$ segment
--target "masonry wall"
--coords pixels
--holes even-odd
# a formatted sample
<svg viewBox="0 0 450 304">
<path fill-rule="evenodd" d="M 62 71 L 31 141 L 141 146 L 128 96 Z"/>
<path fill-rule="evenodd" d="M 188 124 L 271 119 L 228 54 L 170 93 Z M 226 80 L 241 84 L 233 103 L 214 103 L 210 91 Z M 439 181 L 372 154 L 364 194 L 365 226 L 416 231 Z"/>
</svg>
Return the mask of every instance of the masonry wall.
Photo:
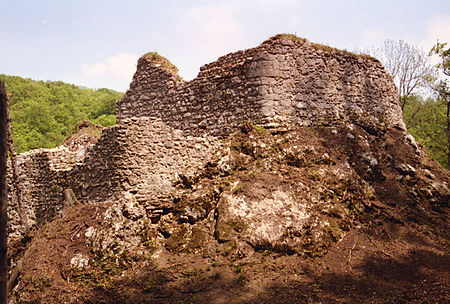
<svg viewBox="0 0 450 304">
<path fill-rule="evenodd" d="M 174 82 L 178 75 L 165 71 L 163 67 L 155 66 L 144 57 L 139 60 L 138 67 L 130 87 L 125 96 L 117 105 L 117 120 L 120 125 L 126 118 L 135 117 L 157 117 L 169 125 L 173 127 L 195 135 L 201 134 L 205 129 L 214 133 L 228 132 L 239 126 L 240 122 L 248 120 L 259 120 L 261 116 L 259 112 L 255 111 L 258 92 L 257 83 L 246 81 L 245 72 L 248 68 L 250 58 L 256 50 L 242 51 L 222 57 L 211 66 L 203 68 L 198 77 L 190 82 Z"/>
<path fill-rule="evenodd" d="M 85 203 L 112 200 L 130 199 L 144 205 L 149 212 L 156 214 L 163 212 L 171 202 L 171 192 L 180 175 L 187 175 L 196 168 L 204 166 L 220 148 L 220 141 L 214 135 L 228 134 L 244 122 L 251 121 L 267 127 L 297 125 L 307 126 L 330 125 L 349 123 L 359 124 L 374 129 L 397 127 L 404 128 L 400 108 L 397 103 L 397 92 L 391 78 L 377 60 L 313 44 L 295 37 L 283 35 L 271 38 L 255 48 L 226 55 L 213 62 L 202 67 L 197 78 L 189 82 L 180 81 L 175 68 L 165 59 L 161 59 L 155 55 L 142 57 L 139 61 L 137 70 L 129 89 L 121 101 L 117 103 L 117 125 L 103 130 L 97 142 L 81 137 L 71 146 L 38 150 L 19 155 L 25 202 L 30 225 L 41 226 L 64 207 L 63 190 L 71 187 L 79 200 Z M 15 197 L 10 186 L 9 229 L 12 237 L 20 235 L 20 225 Z"/>
<path fill-rule="evenodd" d="M 20 177 L 22 186 L 23 198 L 23 205 L 26 211 L 29 227 L 37 226 L 40 227 L 55 215 L 59 211 L 63 208 L 63 190 L 71 187 L 74 166 L 81 162 L 83 158 L 65 147 L 61 146 L 54 149 L 39 149 L 18 155 L 18 166 L 21 173 Z M 12 174 L 9 161 L 7 178 L 8 184 L 8 214 L 9 218 L 8 225 L 9 237 L 14 238 L 18 236 L 22 233 L 22 226 L 18 211 L 18 205 L 14 190 L 11 183 L 12 179 Z"/>
<path fill-rule="evenodd" d="M 370 57 L 358 56 L 347 52 L 313 44 L 305 40 L 286 35 L 278 35 L 266 41 L 258 47 L 220 57 L 217 61 L 202 67 L 197 78 L 188 82 L 177 82 L 178 75 L 152 63 L 144 57 L 139 60 L 137 70 L 130 88 L 117 106 L 118 123 L 129 117 L 158 117 L 168 124 L 191 134 L 226 134 L 246 121 L 251 121 L 268 126 L 275 126 L 292 124 L 307 126 L 332 125 L 349 122 L 376 128 L 404 127 L 398 102 L 397 91 L 391 77 L 377 60 Z"/>
<path fill-rule="evenodd" d="M 221 143 L 214 138 L 187 136 L 181 131 L 167 125 L 159 119 L 143 117 L 124 120 L 122 124 L 105 129 L 97 143 L 89 150 L 83 163 L 75 172 L 77 185 L 73 188 L 76 193 L 87 201 L 96 201 L 115 200 L 127 197 L 133 197 L 137 202 L 158 208 L 157 203 L 168 199 L 178 175 L 188 174 L 189 169 L 203 166 L 214 154 Z"/>
<path fill-rule="evenodd" d="M 29 226 L 41 226 L 64 208 L 64 190 L 68 188 L 72 189 L 77 199 L 83 203 L 89 203 L 130 199 L 144 205 L 148 211 L 157 215 L 172 205 L 171 193 L 175 184 L 180 182 L 179 175 L 188 176 L 198 168 L 204 166 L 215 154 L 222 143 L 216 139 L 208 137 L 196 137 L 188 135 L 167 125 L 159 119 L 143 117 L 127 119 L 123 124 L 104 129 L 101 136 L 94 145 L 87 145 L 85 153 L 80 153 L 80 148 L 71 150 L 63 146 L 53 149 L 41 149 L 22 154 L 18 157 L 24 194 L 23 195 Z M 17 202 L 13 189 L 9 183 L 9 214 L 10 220 L 8 224 L 11 238 L 19 237 L 22 232 Z M 11 182 L 11 171 L 7 179 Z"/>
</svg>

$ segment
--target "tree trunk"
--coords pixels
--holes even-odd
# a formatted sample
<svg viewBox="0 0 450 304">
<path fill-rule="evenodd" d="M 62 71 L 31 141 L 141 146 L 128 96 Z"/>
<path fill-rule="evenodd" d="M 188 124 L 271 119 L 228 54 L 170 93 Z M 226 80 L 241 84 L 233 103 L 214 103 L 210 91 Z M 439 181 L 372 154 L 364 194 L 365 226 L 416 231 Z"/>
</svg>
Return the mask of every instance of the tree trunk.
<svg viewBox="0 0 450 304">
<path fill-rule="evenodd" d="M 6 105 L 7 125 L 7 135 L 8 149 L 11 162 L 12 178 L 12 182 L 15 191 L 19 215 L 24 232 L 24 236 L 27 232 L 28 226 L 27 216 L 26 218 L 26 212 L 23 206 L 23 202 L 22 187 L 20 180 L 20 172 L 17 163 L 17 159 L 14 146 L 13 136 L 11 122 L 10 113 L 9 98 L 6 94 L 6 102 L 5 100 Z"/>
<path fill-rule="evenodd" d="M 6 183 L 7 157 L 7 100 L 8 99 L 6 87 L 3 81 L 0 79 L 0 304 L 6 304 L 7 290 L 7 187 Z"/>
<path fill-rule="evenodd" d="M 448 149 L 447 154 L 447 169 L 450 169 L 450 102 L 449 98 L 450 99 L 449 95 L 447 95 L 447 101 L 446 99 L 447 105 L 447 126 L 447 145 Z"/>
<path fill-rule="evenodd" d="M 406 98 L 405 96 L 401 96 L 399 97 L 400 103 L 400 104 L 402 112 L 404 111 L 404 109 L 406 102 Z"/>
</svg>

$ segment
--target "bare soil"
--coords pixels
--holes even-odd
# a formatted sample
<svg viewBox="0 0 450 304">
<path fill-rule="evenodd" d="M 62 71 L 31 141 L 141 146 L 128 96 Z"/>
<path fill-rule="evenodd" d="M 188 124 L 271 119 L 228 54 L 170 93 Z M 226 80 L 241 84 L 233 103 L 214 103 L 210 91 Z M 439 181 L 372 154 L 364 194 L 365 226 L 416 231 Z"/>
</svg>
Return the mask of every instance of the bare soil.
<svg viewBox="0 0 450 304">
<path fill-rule="evenodd" d="M 328 154 L 333 162 L 348 161 L 358 175 L 372 186 L 375 193 L 364 194 L 357 180 L 354 200 L 359 199 L 363 209 L 348 216 L 349 228 L 342 231 L 342 238 L 334 242 L 321 254 L 282 252 L 268 248 L 247 248 L 244 253 L 229 247 L 228 243 L 210 239 L 204 250 L 174 250 L 168 246 L 154 246 L 150 244 L 115 258 L 95 255 L 86 244 L 85 232 L 88 227 L 100 227 L 104 212 L 112 202 L 90 205 L 79 205 L 68 209 L 62 217 L 54 220 L 35 232 L 31 241 L 18 241 L 10 244 L 10 262 L 25 261 L 12 297 L 19 303 L 426 303 L 450 303 L 450 267 L 448 223 L 448 196 L 436 195 L 431 199 L 420 193 L 411 193 L 411 189 L 420 189 L 427 186 L 421 172 L 426 169 L 432 173 L 436 180 L 448 181 L 449 174 L 426 156 L 424 150 L 419 157 L 412 147 L 401 143 L 401 131 L 392 130 L 383 134 L 357 127 L 351 133 L 353 138 L 364 137 L 370 146 L 366 148 L 377 155 L 378 165 L 368 173 L 368 168 L 360 158 L 364 144 L 357 140 L 350 140 L 345 129 L 332 132 L 328 128 L 295 130 L 298 140 Z M 262 135 L 248 126 L 232 139 L 241 158 L 233 177 L 247 182 L 241 191 L 251 193 L 250 189 L 281 182 L 262 171 L 254 171 L 256 164 L 264 151 L 254 150 L 252 143 L 268 136 L 273 141 L 282 138 L 291 131 L 278 131 Z M 274 164 L 284 178 L 281 183 L 289 183 L 300 180 L 313 182 L 310 173 L 322 166 L 332 166 L 316 159 L 303 158 Z M 78 270 L 70 266 L 71 258 L 78 252 L 90 258 L 88 269 Z M 399 173 L 395 166 L 400 163 L 412 164 L 418 170 L 414 176 L 405 175 L 402 181 L 398 180 Z M 218 183 L 213 170 L 207 168 L 197 183 Z"/>
</svg>

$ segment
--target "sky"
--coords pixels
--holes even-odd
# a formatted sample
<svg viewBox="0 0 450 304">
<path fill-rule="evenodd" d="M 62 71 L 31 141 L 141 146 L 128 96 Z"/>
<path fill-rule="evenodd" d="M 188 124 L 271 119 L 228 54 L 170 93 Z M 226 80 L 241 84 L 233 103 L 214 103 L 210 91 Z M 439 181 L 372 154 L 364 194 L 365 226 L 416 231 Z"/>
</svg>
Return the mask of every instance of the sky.
<svg viewBox="0 0 450 304">
<path fill-rule="evenodd" d="M 180 75 L 187 80 L 195 78 L 201 66 L 210 62 L 227 53 L 256 46 L 277 33 L 291 33 L 315 42 L 350 51 L 364 50 L 381 46 L 385 39 L 403 40 L 428 52 L 438 39 L 442 42 L 450 42 L 450 0 L 334 0 L 231 0 L 225 1 L 213 0 L 183 1 L 169 0 L 161 1 L 142 0 L 110 1 L 90 0 L 0 0 L 2 15 L 0 19 L 0 74 L 14 75 L 39 80 L 59 80 L 92 88 L 109 88 L 124 92 L 128 89 L 139 57 L 148 52 L 155 51 L 167 58 L 179 68 Z"/>
</svg>

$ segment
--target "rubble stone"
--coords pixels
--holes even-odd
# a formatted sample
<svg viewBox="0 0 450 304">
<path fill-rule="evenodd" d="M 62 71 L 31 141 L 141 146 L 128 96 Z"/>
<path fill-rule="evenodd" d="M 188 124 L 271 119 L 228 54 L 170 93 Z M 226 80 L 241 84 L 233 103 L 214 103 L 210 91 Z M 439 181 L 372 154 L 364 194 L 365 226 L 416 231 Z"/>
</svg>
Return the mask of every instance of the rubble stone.
<svg viewBox="0 0 450 304">
<path fill-rule="evenodd" d="M 19 155 L 19 162 L 29 225 L 39 227 L 56 215 L 64 206 L 63 189 L 72 189 L 77 199 L 83 203 L 107 201 L 126 202 L 121 213 L 128 220 L 142 220 L 144 212 L 150 213 L 149 218 L 156 221 L 174 205 L 171 195 L 180 178 L 188 176 L 216 156 L 223 144 L 217 135 L 227 135 L 247 121 L 267 127 L 311 126 L 358 125 L 374 130 L 396 127 L 404 130 L 396 89 L 391 77 L 376 59 L 316 45 L 300 38 L 296 39 L 285 35 L 276 35 L 254 48 L 222 56 L 217 61 L 201 67 L 199 75 L 193 81 L 185 82 L 177 75 L 177 70 L 167 59 L 154 54 L 148 54 L 139 59 L 138 66 L 129 90 L 117 104 L 117 125 L 104 129 L 96 142 L 80 138 L 80 144 L 52 149 L 40 149 Z M 18 237 L 22 233 L 13 190 L 10 186 L 9 229 L 11 238 Z M 233 168 L 233 160 L 224 158 L 219 165 L 224 175 Z"/>
</svg>

